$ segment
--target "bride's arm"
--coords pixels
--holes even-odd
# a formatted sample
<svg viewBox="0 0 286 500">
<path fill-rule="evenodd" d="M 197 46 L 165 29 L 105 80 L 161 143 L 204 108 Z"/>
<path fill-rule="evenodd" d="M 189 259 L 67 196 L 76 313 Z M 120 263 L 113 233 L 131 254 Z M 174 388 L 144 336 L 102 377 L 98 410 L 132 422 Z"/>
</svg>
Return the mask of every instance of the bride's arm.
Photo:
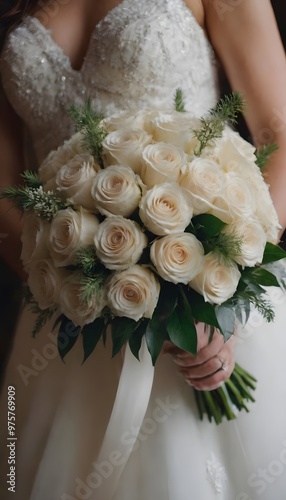
<svg viewBox="0 0 286 500">
<path fill-rule="evenodd" d="M 206 24 L 212 44 L 220 59 L 230 82 L 232 89 L 240 91 L 246 99 L 245 117 L 251 133 L 257 146 L 266 143 L 276 143 L 280 149 L 273 156 L 265 170 L 266 179 L 269 184 L 272 197 L 283 229 L 286 227 L 286 60 L 284 51 L 277 27 L 270 0 L 241 0 L 240 2 L 203 0 L 205 6 Z"/>
<path fill-rule="evenodd" d="M 20 174 L 23 169 L 23 158 L 22 149 L 23 129 L 22 122 L 12 109 L 3 94 L 0 92 L 0 150 L 1 154 L 0 175 L 0 191 L 9 185 L 19 184 L 20 180 Z M 20 278 L 24 278 L 25 276 L 20 260 L 21 245 L 20 241 L 21 225 L 21 221 L 19 212 L 13 208 L 11 204 L 5 200 L 0 200 L 0 253 L 1 257 L 8 265 L 12 269 L 17 273 Z"/>
</svg>

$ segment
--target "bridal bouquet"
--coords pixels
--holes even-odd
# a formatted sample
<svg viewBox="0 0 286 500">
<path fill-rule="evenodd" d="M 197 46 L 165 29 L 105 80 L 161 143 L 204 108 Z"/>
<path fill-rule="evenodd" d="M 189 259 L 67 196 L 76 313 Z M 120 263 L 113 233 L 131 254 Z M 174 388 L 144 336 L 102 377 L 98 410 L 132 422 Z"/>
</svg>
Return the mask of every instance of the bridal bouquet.
<svg viewBox="0 0 286 500">
<path fill-rule="evenodd" d="M 94 113 L 89 102 L 84 109 L 73 109 L 72 114 L 79 131 L 56 151 L 51 152 L 39 168 L 39 173 L 24 172 L 24 186 L 5 189 L 3 196 L 12 200 L 26 213 L 22 239 L 22 261 L 28 276 L 29 291 L 27 300 L 38 315 L 34 334 L 57 312 L 61 333 L 71 321 L 75 332 L 63 347 L 59 341 L 59 349 L 62 359 L 69 352 L 78 336 L 82 336 L 85 361 L 102 337 L 104 342 L 110 326 L 114 356 L 127 342 L 137 359 L 144 336 L 154 365 L 166 340 L 195 355 L 197 351 L 196 322 L 205 322 L 210 338 L 217 327 L 226 340 L 233 334 L 237 322 L 245 323 L 253 306 L 270 322 L 275 314 L 265 296 L 265 286 L 280 286 L 279 279 L 266 267 L 269 263 L 277 261 L 286 255 L 277 245 L 279 224 L 261 169 L 273 148 L 266 148 L 259 153 L 227 125 L 234 123 L 243 103 L 237 93 L 223 100 L 203 118 L 197 119 L 184 111 L 181 92 L 176 91 L 176 110 L 169 112 L 151 110 L 120 114 L 106 119 Z M 211 392 L 195 391 L 201 416 L 205 413 L 219 423 L 223 417 L 234 418 L 233 407 L 248 409 L 244 401 L 252 400 L 253 377 L 236 364 L 233 374 L 223 387 Z"/>
</svg>

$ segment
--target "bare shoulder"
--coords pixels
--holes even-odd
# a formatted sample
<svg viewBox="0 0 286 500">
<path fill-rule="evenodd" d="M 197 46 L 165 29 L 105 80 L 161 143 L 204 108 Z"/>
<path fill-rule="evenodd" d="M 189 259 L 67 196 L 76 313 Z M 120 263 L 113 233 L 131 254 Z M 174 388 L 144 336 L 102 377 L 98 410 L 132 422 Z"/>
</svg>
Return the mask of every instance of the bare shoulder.
<svg viewBox="0 0 286 500">
<path fill-rule="evenodd" d="M 196 19 L 199 25 L 203 28 L 205 27 L 205 11 L 203 3 L 203 0 L 184 0 L 184 1 L 187 6 L 192 12 Z"/>
</svg>

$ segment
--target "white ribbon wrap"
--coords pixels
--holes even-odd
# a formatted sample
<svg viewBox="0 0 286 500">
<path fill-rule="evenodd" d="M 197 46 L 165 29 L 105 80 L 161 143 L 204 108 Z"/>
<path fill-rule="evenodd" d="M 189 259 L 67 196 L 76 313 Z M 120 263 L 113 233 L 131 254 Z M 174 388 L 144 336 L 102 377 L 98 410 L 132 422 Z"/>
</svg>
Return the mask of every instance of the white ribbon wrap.
<svg viewBox="0 0 286 500">
<path fill-rule="evenodd" d="M 102 477 L 102 482 L 99 488 L 94 491 L 93 500 L 111 500 L 115 492 L 119 480 L 130 456 L 141 428 L 148 405 L 152 389 L 154 374 L 150 353 L 148 351 L 145 339 L 144 338 L 140 352 L 140 363 L 131 352 L 129 346 L 126 347 L 124 361 L 117 392 L 112 412 L 99 454 L 96 462 L 99 464 L 110 461 L 110 457 L 115 454 L 121 459 L 118 459 L 118 465 L 114 466 L 111 475 L 106 478 Z M 131 432 L 134 439 L 134 444 L 127 447 L 122 438 L 126 432 Z"/>
</svg>

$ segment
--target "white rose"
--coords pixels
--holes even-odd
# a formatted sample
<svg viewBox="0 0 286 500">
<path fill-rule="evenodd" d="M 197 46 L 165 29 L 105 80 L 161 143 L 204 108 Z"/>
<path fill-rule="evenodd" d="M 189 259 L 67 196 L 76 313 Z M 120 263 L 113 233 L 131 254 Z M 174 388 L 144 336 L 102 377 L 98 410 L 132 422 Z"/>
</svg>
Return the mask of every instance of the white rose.
<svg viewBox="0 0 286 500">
<path fill-rule="evenodd" d="M 97 255 L 106 268 L 113 270 L 123 270 L 138 262 L 142 254 L 144 248 L 147 246 L 148 242 L 147 238 L 138 224 L 133 221 L 124 218 L 120 216 L 115 216 L 113 217 L 107 218 L 100 224 L 95 237 L 94 240 Z"/>
<path fill-rule="evenodd" d="M 202 214 L 210 210 L 212 204 L 215 198 L 219 196 L 222 192 L 224 181 L 224 177 L 218 165 L 214 161 L 202 158 L 196 158 L 185 167 L 182 169 L 182 173 L 179 180 L 179 184 L 186 190 L 187 190 L 191 198 L 194 211 L 194 215 Z"/>
<path fill-rule="evenodd" d="M 125 111 L 118 114 L 116 114 L 102 120 L 101 125 L 109 133 L 117 130 L 124 129 L 144 129 L 145 117 L 145 112 L 141 111 L 136 113 Z"/>
<path fill-rule="evenodd" d="M 247 174 L 249 171 L 258 169 L 256 162 L 256 157 L 255 153 L 256 149 L 253 145 L 243 139 L 238 133 L 227 127 L 224 131 L 222 137 L 215 140 L 212 154 L 214 156 L 225 172 L 236 171 L 240 169 Z"/>
<path fill-rule="evenodd" d="M 181 187 L 175 183 L 164 183 L 153 187 L 141 199 L 139 215 L 145 226 L 152 232 L 157 235 L 161 236 L 173 233 L 183 232 L 190 223 L 193 213 L 192 207 Z"/>
<path fill-rule="evenodd" d="M 59 300 L 62 313 L 76 325 L 83 327 L 85 325 L 93 322 L 97 318 L 101 316 L 102 309 L 105 307 L 106 303 L 104 296 L 104 290 L 100 289 L 94 295 L 89 302 L 85 302 L 82 297 L 83 286 L 82 281 L 82 275 L 78 270 L 68 275 L 62 283 L 62 286 Z"/>
<path fill-rule="evenodd" d="M 138 129 L 122 129 L 109 133 L 103 142 L 103 157 L 104 165 L 107 166 L 118 163 L 130 167 L 136 173 L 140 174 L 141 166 L 141 160 L 142 152 L 146 145 L 152 141 L 152 137 L 142 130 Z"/>
<path fill-rule="evenodd" d="M 75 264 L 75 255 L 77 251 L 83 247 L 88 246 L 93 244 L 94 239 L 99 223 L 98 219 L 94 215 L 87 212 L 82 209 L 78 211 L 77 212 L 70 208 L 64 210 L 60 210 L 53 219 L 51 225 L 49 239 L 49 247 L 51 256 L 56 266 L 60 267 Z"/>
<path fill-rule="evenodd" d="M 49 257 L 49 252 L 47 247 L 47 243 L 49 232 L 50 224 L 34 214 L 26 214 L 24 218 L 24 223 L 21 237 L 22 245 L 21 258 L 25 270 L 29 271 L 32 262 L 36 260 L 43 259 Z"/>
<path fill-rule="evenodd" d="M 240 219 L 235 220 L 223 230 L 223 232 L 230 235 L 234 235 L 241 243 L 239 255 L 235 256 L 235 261 L 242 266 L 247 266 L 252 267 L 262 262 L 266 241 L 266 235 L 262 226 L 258 221 L 249 219 Z"/>
<path fill-rule="evenodd" d="M 149 268 L 136 265 L 119 273 L 115 273 L 109 281 L 107 294 L 109 307 L 114 315 L 122 317 L 127 317 L 137 321 L 143 317 L 147 318 L 151 318 L 158 301 L 160 290 L 159 282 Z"/>
<path fill-rule="evenodd" d="M 215 252 L 211 252 L 203 258 L 203 263 L 202 268 L 198 275 L 189 283 L 191 287 L 203 296 L 205 301 L 214 304 L 221 304 L 233 296 L 236 290 L 241 275 L 236 264 L 236 263 L 225 265 L 220 258 Z"/>
<path fill-rule="evenodd" d="M 150 144 L 146 146 L 142 153 L 142 160 L 141 177 L 144 183 L 149 189 L 158 184 L 169 181 L 177 181 L 179 177 L 181 169 L 187 163 L 188 158 L 182 149 L 171 144 L 159 143 L 154 144 Z"/>
<path fill-rule="evenodd" d="M 86 149 L 84 145 L 84 138 L 82 133 L 78 132 L 72 136 L 72 138 L 67 141 L 56 150 L 49 153 L 47 157 L 40 166 L 38 172 L 40 179 L 46 184 L 49 180 L 49 186 L 45 189 L 54 189 L 53 182 L 58 171 L 60 167 L 64 165 L 72 158 L 76 155 L 86 152 Z"/>
<path fill-rule="evenodd" d="M 254 193 L 251 185 L 242 178 L 234 174 L 226 174 L 224 177 L 225 180 L 221 196 L 215 199 L 213 203 L 214 207 L 210 212 L 228 224 L 234 219 L 238 217 L 246 218 L 248 217 L 253 218 L 256 211 L 256 202 Z"/>
<path fill-rule="evenodd" d="M 29 272 L 28 283 L 31 293 L 41 309 L 45 309 L 53 307 L 59 302 L 59 292 L 61 289 L 63 279 L 66 277 L 66 272 L 63 270 L 55 267 L 51 259 L 43 259 L 32 262 Z"/>
<path fill-rule="evenodd" d="M 95 210 L 95 204 L 91 194 L 91 190 L 96 174 L 100 169 L 99 165 L 94 161 L 94 157 L 86 152 L 75 156 L 65 165 L 60 168 L 56 176 L 55 182 L 57 191 L 58 191 L 63 195 L 65 199 L 69 198 L 73 205 L 78 205 L 90 210 Z"/>
<path fill-rule="evenodd" d="M 256 217 L 261 223 L 263 227 L 266 234 L 267 241 L 276 244 L 279 242 L 279 233 L 282 228 L 279 223 L 278 216 L 271 197 L 269 190 L 269 188 L 261 174 L 260 177 L 256 176 L 250 177 L 250 183 L 253 189 L 256 202 Z"/>
<path fill-rule="evenodd" d="M 180 283 L 187 284 L 200 272 L 203 261 L 204 250 L 202 245 L 194 235 L 186 233 L 170 235 L 155 240 L 152 244 L 150 254 L 151 260 L 156 268 L 158 273 L 162 278 L 175 284 Z"/>
<path fill-rule="evenodd" d="M 155 141 L 169 143 L 184 148 L 194 140 L 193 130 L 199 126 L 200 122 L 189 113 L 183 113 L 175 111 L 170 112 L 160 112 L 151 119 L 151 128 L 153 137 Z"/>
<path fill-rule="evenodd" d="M 135 174 L 131 168 L 117 165 L 114 165 L 102 170 L 98 173 L 93 183 L 91 192 L 95 205 L 101 214 L 108 216 L 112 214 L 116 215 L 129 216 L 138 207 L 144 187 L 139 176 Z"/>
</svg>

